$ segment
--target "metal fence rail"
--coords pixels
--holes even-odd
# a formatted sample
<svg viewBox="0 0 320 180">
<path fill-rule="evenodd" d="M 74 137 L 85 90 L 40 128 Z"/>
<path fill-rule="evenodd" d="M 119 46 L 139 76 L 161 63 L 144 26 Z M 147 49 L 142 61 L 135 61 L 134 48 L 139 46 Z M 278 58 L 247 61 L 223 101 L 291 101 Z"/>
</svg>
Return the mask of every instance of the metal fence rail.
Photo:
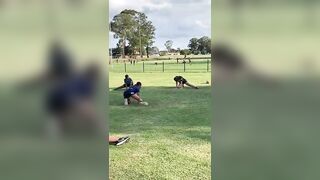
<svg viewBox="0 0 320 180">
<path fill-rule="evenodd" d="M 131 63 L 115 63 L 109 66 L 111 67 L 108 69 L 112 72 L 116 72 L 123 73 L 121 72 L 130 73 L 151 72 L 210 72 L 211 70 L 211 60 L 207 59 L 207 60 L 188 61 L 178 62 L 178 63 L 174 61 L 173 62 L 161 61 L 153 61 L 155 62 L 146 61 Z"/>
</svg>

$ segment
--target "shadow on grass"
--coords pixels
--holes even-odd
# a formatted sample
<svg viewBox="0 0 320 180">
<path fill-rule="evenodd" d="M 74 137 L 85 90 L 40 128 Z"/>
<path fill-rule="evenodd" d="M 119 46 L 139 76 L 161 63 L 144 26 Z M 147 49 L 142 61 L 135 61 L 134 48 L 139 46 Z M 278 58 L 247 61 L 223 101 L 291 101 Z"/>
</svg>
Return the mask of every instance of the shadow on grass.
<svg viewBox="0 0 320 180">
<path fill-rule="evenodd" d="M 183 88 L 179 89 L 175 87 L 176 86 L 171 87 L 167 86 L 165 87 L 161 87 L 159 88 L 168 89 L 178 89 L 178 90 L 189 89 L 197 90 L 199 89 L 195 89 L 187 86 Z M 210 87 L 212 86 L 205 86 L 203 85 L 199 86 L 200 85 L 196 86 L 200 89 L 212 88 Z"/>
<path fill-rule="evenodd" d="M 142 89 L 147 88 L 156 88 L 171 89 L 179 89 L 175 87 L 177 86 L 143 86 Z M 198 85 L 198 86 L 200 89 L 205 88 L 203 89 L 210 88 L 211 88 L 211 85 L 206 84 L 202 83 L 202 85 Z M 124 88 L 116 90 L 113 90 L 117 87 L 109 87 L 109 91 L 125 91 L 125 89 Z M 186 86 L 184 87 L 186 88 L 180 88 L 183 89 L 193 89 L 193 88 Z"/>
</svg>

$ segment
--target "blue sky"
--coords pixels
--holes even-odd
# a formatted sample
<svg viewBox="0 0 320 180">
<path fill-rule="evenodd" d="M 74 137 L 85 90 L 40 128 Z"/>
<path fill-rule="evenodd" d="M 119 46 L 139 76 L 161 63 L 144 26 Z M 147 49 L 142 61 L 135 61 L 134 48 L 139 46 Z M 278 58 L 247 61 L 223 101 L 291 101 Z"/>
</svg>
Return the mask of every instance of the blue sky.
<svg viewBox="0 0 320 180">
<path fill-rule="evenodd" d="M 133 9 L 138 11 L 143 12 L 147 15 L 149 20 L 151 20 L 156 28 L 156 37 L 155 41 L 154 46 L 156 46 L 161 50 L 165 49 L 164 43 L 168 40 L 173 40 L 173 48 L 187 48 L 188 41 L 193 37 L 198 37 L 207 36 L 211 37 L 211 0 L 109 0 L 109 21 L 111 21 L 112 17 L 120 12 L 124 9 Z M 118 40 L 114 40 L 112 33 L 109 33 L 110 41 L 110 47 L 115 47 Z"/>
</svg>

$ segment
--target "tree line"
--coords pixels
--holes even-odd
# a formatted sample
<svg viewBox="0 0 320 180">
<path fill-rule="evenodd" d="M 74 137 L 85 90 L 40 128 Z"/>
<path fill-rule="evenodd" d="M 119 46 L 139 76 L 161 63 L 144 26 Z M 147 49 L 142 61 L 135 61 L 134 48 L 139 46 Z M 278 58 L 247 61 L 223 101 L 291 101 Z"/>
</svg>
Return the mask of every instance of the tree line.
<svg viewBox="0 0 320 180">
<path fill-rule="evenodd" d="M 204 55 L 207 54 L 211 54 L 211 39 L 209 37 L 205 36 L 204 36 L 200 38 L 191 38 L 189 41 L 188 48 L 190 49 L 183 49 L 179 51 L 181 55 L 188 55 L 192 54 L 196 55 L 200 54 Z"/>
<path fill-rule="evenodd" d="M 114 38 L 118 40 L 117 47 L 112 49 L 112 56 L 121 55 L 124 59 L 125 55 L 135 55 L 138 51 L 140 56 L 147 55 L 147 58 L 149 58 L 149 54 L 160 54 L 158 47 L 152 46 L 154 42 L 155 36 L 155 28 L 152 23 L 144 13 L 129 9 L 125 9 L 118 14 L 114 16 L 110 24 L 110 29 L 114 34 Z M 178 52 L 182 55 L 186 55 L 193 54 L 197 55 L 200 54 L 211 54 L 211 40 L 208 36 L 204 36 L 200 38 L 191 38 L 188 45 L 188 49 L 173 49 L 173 40 L 168 40 L 164 45 L 168 52 Z"/>
</svg>

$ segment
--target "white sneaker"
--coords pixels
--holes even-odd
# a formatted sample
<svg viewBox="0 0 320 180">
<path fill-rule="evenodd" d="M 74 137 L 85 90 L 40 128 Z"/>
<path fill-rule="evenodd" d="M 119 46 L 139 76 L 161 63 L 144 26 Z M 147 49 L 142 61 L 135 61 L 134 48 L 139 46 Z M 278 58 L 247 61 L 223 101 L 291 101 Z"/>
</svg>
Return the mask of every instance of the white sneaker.
<svg viewBox="0 0 320 180">
<path fill-rule="evenodd" d="M 126 97 L 124 100 L 124 105 L 127 106 L 128 104 L 128 99 Z"/>
<path fill-rule="evenodd" d="M 142 105 L 148 106 L 148 102 L 140 102 L 141 106 Z"/>
<path fill-rule="evenodd" d="M 126 136 L 127 137 L 122 137 L 118 139 L 117 143 L 114 145 L 118 146 L 122 145 L 130 140 L 130 137 Z"/>
</svg>

